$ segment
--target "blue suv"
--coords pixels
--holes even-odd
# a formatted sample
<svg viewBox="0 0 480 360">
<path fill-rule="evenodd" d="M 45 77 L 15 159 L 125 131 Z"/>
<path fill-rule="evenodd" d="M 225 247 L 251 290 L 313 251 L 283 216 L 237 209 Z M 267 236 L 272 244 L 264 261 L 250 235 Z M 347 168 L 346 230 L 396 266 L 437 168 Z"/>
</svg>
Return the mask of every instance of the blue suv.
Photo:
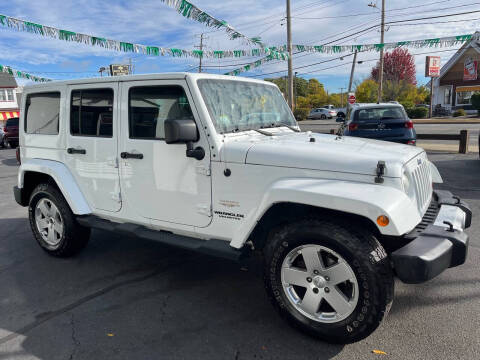
<svg viewBox="0 0 480 360">
<path fill-rule="evenodd" d="M 408 117 L 402 105 L 389 103 L 381 104 L 360 104 L 353 106 L 346 120 L 344 135 L 349 136 L 368 138 L 414 145 L 416 144 L 416 133 L 412 122 Z"/>
</svg>

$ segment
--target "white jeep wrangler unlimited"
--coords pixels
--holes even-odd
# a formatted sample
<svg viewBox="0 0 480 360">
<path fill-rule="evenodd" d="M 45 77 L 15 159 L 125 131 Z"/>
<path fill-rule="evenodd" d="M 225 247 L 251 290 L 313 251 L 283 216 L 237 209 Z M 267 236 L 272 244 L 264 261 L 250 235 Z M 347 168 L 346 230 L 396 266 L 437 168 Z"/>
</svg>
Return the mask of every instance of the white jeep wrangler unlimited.
<svg viewBox="0 0 480 360">
<path fill-rule="evenodd" d="M 169 74 L 127 76 L 55 82 L 25 87 L 21 114 L 18 185 L 14 189 L 15 201 L 28 208 L 31 227 L 36 240 L 47 253 L 61 257 L 73 255 L 87 244 L 91 227 L 107 229 L 232 259 L 243 258 L 255 250 L 263 254 L 266 291 L 277 311 L 294 326 L 329 342 L 349 343 L 365 338 L 378 327 L 391 305 L 394 292 L 394 274 L 407 284 L 428 281 L 448 268 L 464 264 L 467 255 L 468 237 L 463 231 L 471 224 L 471 212 L 466 204 L 446 191 L 432 191 L 432 182 L 442 182 L 439 173 L 421 148 L 344 136 L 300 132 L 292 114 L 276 85 L 262 81 L 204 74 L 174 73 Z"/>
</svg>

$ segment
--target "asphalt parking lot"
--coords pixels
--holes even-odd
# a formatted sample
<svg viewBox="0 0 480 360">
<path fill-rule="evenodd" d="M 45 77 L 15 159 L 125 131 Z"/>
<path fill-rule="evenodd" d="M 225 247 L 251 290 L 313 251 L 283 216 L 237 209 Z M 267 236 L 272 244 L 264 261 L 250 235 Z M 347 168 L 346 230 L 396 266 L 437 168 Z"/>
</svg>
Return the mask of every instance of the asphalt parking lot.
<svg viewBox="0 0 480 360">
<path fill-rule="evenodd" d="M 362 342 L 345 346 L 326 344 L 301 334 L 287 326 L 277 315 L 264 295 L 262 280 L 255 270 L 241 268 L 238 264 L 167 247 L 154 242 L 123 237 L 105 232 L 94 231 L 89 245 L 79 256 L 69 259 L 57 259 L 47 256 L 35 242 L 29 228 L 26 209 L 18 206 L 13 199 L 12 188 L 16 182 L 17 167 L 14 150 L 0 150 L 0 359 L 241 359 L 373 359 L 377 358 L 406 359 L 480 359 L 480 226 L 476 216 L 480 210 L 480 161 L 477 154 L 430 154 L 446 181 L 441 187 L 452 191 L 469 202 L 474 213 L 473 224 L 469 231 L 472 243 L 466 265 L 449 270 L 430 282 L 413 286 L 396 282 L 395 299 L 389 317 L 374 334 Z M 383 350 L 387 355 L 372 354 L 373 349 Z"/>
</svg>

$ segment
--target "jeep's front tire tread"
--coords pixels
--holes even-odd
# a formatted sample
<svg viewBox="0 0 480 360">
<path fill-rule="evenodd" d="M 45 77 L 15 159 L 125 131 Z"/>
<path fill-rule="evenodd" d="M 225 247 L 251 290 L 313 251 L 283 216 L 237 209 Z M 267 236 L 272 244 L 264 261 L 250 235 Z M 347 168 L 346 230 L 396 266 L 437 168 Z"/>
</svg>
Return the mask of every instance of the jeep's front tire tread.
<svg viewBox="0 0 480 360">
<path fill-rule="evenodd" d="M 280 315 L 296 328 L 302 331 L 327 342 L 344 344 L 358 341 L 365 338 L 378 328 L 390 309 L 394 294 L 394 283 L 393 272 L 386 252 L 373 235 L 360 226 L 335 220 L 320 220 L 315 218 L 300 220 L 296 222 L 283 225 L 271 231 L 264 249 L 264 283 L 269 298 Z M 356 275 L 359 288 L 359 297 L 357 305 L 353 313 L 347 318 L 337 323 L 322 323 L 309 319 L 298 312 L 292 305 L 286 297 L 282 285 L 280 274 L 283 261 L 286 255 L 293 249 L 304 244 L 318 244 L 332 249 L 346 259 Z"/>
<path fill-rule="evenodd" d="M 43 250 L 50 255 L 57 257 L 69 257 L 74 255 L 81 251 L 88 243 L 90 235 L 90 229 L 82 226 L 77 222 L 74 215 L 65 199 L 57 187 L 46 183 L 38 185 L 33 191 L 29 203 L 29 219 L 31 228 L 35 238 Z M 60 242 L 57 246 L 53 247 L 46 243 L 43 239 L 37 228 L 35 220 L 35 210 L 36 204 L 43 198 L 47 198 L 55 204 L 61 213 L 64 225 L 64 234 Z"/>
</svg>

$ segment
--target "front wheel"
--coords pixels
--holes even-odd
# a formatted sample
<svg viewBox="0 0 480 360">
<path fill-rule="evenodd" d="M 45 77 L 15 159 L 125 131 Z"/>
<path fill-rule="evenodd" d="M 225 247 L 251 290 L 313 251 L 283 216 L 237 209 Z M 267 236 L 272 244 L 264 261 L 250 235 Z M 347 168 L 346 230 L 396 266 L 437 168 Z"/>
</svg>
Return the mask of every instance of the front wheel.
<svg viewBox="0 0 480 360">
<path fill-rule="evenodd" d="M 31 196 L 29 206 L 29 218 L 31 227 L 34 235 L 37 241 L 44 251 L 53 256 L 60 257 L 66 257 L 71 256 L 77 253 L 85 247 L 90 237 L 90 229 L 82 226 L 77 222 L 68 204 L 58 189 L 50 184 L 40 184 L 34 190 Z"/>
<path fill-rule="evenodd" d="M 361 340 L 369 335 L 378 327 L 390 308 L 393 297 L 394 283 L 392 270 L 385 252 L 373 235 L 363 231 L 349 230 L 351 226 L 315 219 L 309 219 L 286 225 L 271 232 L 265 250 L 265 286 L 268 294 L 277 311 L 292 325 L 327 342 L 338 343 L 349 343 Z"/>
</svg>

